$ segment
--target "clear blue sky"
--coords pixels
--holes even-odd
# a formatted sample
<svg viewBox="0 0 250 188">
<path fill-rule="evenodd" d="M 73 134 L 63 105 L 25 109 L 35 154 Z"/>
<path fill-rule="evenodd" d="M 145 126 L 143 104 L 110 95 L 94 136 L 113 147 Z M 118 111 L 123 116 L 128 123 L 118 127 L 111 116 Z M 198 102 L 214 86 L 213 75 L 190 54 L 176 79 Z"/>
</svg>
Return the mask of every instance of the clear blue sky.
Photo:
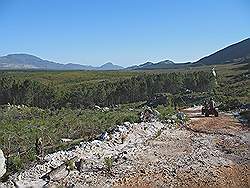
<svg viewBox="0 0 250 188">
<path fill-rule="evenodd" d="M 178 62 L 194 61 L 200 58 L 226 46 L 244 39 L 250 37 L 250 0 L 0 0 L 0 56 L 12 53 L 27 53 L 35 55 L 42 58 L 62 63 L 67 63 L 71 62 L 76 63 L 94 65 L 99 65 L 109 61 L 124 66 L 143 63 L 147 61 L 157 61 L 168 59 Z"/>
</svg>

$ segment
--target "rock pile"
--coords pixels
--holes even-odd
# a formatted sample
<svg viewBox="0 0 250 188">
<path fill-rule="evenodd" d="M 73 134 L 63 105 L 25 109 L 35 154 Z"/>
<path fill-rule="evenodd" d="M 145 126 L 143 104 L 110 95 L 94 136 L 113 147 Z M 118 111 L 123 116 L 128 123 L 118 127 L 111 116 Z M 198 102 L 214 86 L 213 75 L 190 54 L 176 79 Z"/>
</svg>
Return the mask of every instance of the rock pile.
<svg viewBox="0 0 250 188">
<path fill-rule="evenodd" d="M 16 175 L 12 177 L 13 182 L 20 187 L 32 185 L 36 185 L 39 186 L 47 184 L 51 184 L 51 179 L 56 184 L 53 180 L 62 178 L 74 176 L 71 174 L 80 173 L 76 169 L 68 174 L 67 165 L 64 165 L 66 162 L 74 158 L 77 164 L 81 163 L 81 165 L 78 169 L 80 168 L 81 174 L 76 176 L 81 179 L 81 183 L 88 185 L 92 185 L 93 184 L 88 184 L 89 180 L 88 179 L 93 175 L 85 175 L 89 173 L 91 174 L 96 173 L 102 173 L 106 167 L 105 161 L 105 157 L 110 157 L 113 164 L 117 164 L 123 161 L 131 160 L 133 155 L 136 155 L 136 152 L 140 150 L 144 143 L 149 139 L 154 138 L 158 131 L 164 128 L 166 126 L 159 122 L 146 123 L 146 122 L 132 124 L 126 121 L 123 125 L 119 125 L 109 132 L 105 132 L 98 137 L 99 138 L 90 142 L 84 142 L 80 143 L 80 145 L 69 151 L 61 151 L 45 156 L 44 159 L 45 160 L 44 164 L 38 164 L 27 170 Z M 57 178 L 50 179 L 52 178 L 45 178 L 46 175 L 51 173 L 54 171 L 55 175 L 49 175 Z M 54 170 L 63 165 L 62 170 Z M 130 154 L 130 160 L 127 155 Z"/>
</svg>

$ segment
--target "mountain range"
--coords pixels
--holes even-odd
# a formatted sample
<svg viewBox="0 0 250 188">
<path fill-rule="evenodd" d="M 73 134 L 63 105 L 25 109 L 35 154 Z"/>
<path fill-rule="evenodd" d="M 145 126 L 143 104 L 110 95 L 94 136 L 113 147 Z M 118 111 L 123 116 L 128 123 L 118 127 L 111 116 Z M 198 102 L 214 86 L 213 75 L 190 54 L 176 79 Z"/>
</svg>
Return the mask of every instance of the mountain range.
<svg viewBox="0 0 250 188">
<path fill-rule="evenodd" d="M 27 54 L 8 54 L 10 55 L 0 57 L 0 69 L 30 69 L 51 70 L 117 70 L 125 68 L 118 65 L 115 65 L 109 62 L 99 67 L 96 67 L 88 65 L 72 64 L 74 63 L 63 64 L 50 61 L 46 60 L 44 60 L 35 56 Z"/>
<path fill-rule="evenodd" d="M 96 67 L 88 65 L 72 64 L 74 63 L 63 64 L 41 59 L 35 56 L 27 54 L 11 54 L 4 56 L 0 57 L 0 69 L 4 70 L 11 69 L 11 70 L 16 69 L 26 69 L 49 70 L 123 70 L 140 70 L 163 69 L 168 69 L 185 67 L 192 66 L 212 65 L 228 63 L 235 62 L 250 61 L 250 38 L 247 39 L 231 45 L 203 58 L 195 62 L 179 63 L 174 63 L 173 61 L 167 60 L 162 61 L 155 63 L 151 62 L 147 62 L 139 65 L 132 66 L 125 68 L 121 66 L 112 64 L 111 62 L 106 63 L 102 66 Z"/>
</svg>

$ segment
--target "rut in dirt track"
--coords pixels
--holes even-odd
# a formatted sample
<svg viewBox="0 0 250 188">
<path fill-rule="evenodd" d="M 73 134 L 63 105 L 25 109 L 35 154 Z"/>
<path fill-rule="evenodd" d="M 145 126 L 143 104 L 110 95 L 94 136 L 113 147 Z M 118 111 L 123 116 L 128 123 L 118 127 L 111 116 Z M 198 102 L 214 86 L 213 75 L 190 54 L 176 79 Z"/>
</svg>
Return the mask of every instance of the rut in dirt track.
<svg viewBox="0 0 250 188">
<path fill-rule="evenodd" d="M 202 108 L 199 107 L 195 108 L 190 108 L 183 110 L 191 120 L 191 121 L 187 127 L 189 129 L 195 132 L 197 132 L 209 134 L 216 134 L 232 136 L 236 136 L 236 133 L 245 129 L 247 128 L 243 127 L 241 123 L 230 114 L 226 113 L 220 113 L 219 117 L 215 117 L 211 115 L 208 117 L 204 117 L 204 115 L 201 115 L 201 109 Z"/>
</svg>

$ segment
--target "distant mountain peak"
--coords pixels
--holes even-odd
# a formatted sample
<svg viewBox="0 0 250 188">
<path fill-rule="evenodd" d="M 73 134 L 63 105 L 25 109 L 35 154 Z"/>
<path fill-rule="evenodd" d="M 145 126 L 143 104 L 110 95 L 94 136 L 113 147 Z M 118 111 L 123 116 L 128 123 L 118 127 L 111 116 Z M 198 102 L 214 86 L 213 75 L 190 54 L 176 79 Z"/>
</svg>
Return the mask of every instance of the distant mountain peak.
<svg viewBox="0 0 250 188">
<path fill-rule="evenodd" d="M 164 60 L 156 63 L 151 62 L 147 62 L 143 64 L 141 64 L 138 66 L 132 66 L 127 68 L 127 70 L 137 70 L 152 69 L 157 69 L 172 68 L 176 65 L 173 61 L 168 60 Z"/>
<path fill-rule="evenodd" d="M 117 65 L 116 65 L 111 62 L 108 62 L 104 64 L 99 67 L 99 70 L 119 70 L 124 68 L 124 67 Z"/>
<path fill-rule="evenodd" d="M 171 65 L 175 64 L 173 61 L 169 60 L 164 60 L 157 63 L 160 64 L 173 64 Z"/>
<path fill-rule="evenodd" d="M 108 63 L 103 64 L 103 66 L 108 65 L 115 65 L 111 62 L 106 62 Z"/>
<path fill-rule="evenodd" d="M 106 67 L 113 66 L 115 65 L 111 62 L 108 62 L 104 64 L 99 67 Z"/>
<path fill-rule="evenodd" d="M 141 64 L 140 63 L 139 67 L 144 67 L 153 65 L 155 63 L 149 62 L 145 62 L 147 63 Z"/>
</svg>

